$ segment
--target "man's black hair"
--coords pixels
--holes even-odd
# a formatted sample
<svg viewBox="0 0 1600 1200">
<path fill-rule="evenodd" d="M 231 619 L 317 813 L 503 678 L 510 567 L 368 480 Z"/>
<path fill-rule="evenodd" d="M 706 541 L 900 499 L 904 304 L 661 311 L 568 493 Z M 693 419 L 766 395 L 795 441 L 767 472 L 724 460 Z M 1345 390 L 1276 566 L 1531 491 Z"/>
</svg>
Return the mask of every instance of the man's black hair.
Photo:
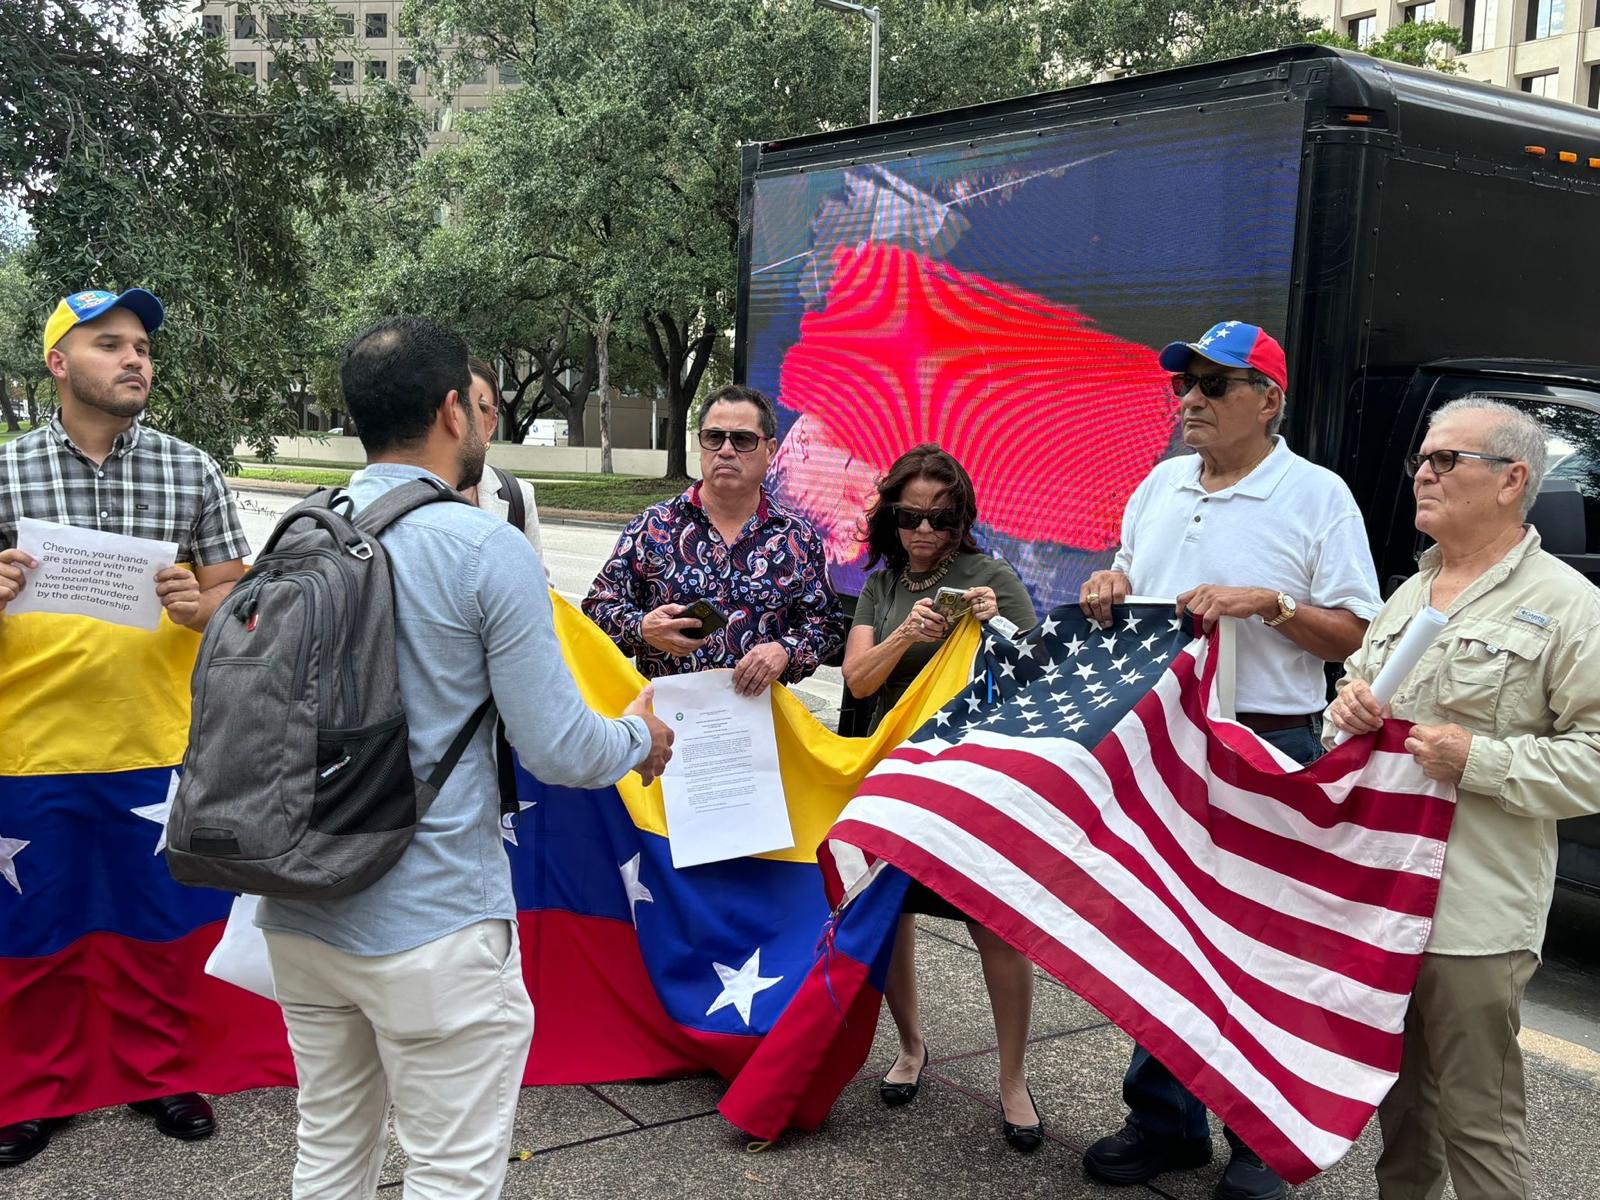
<svg viewBox="0 0 1600 1200">
<path fill-rule="evenodd" d="M 703 429 L 706 415 L 716 403 L 738 403 L 749 404 L 757 408 L 761 430 L 764 438 L 775 438 L 777 434 L 777 419 L 772 401 L 761 391 L 744 385 L 728 384 L 719 388 L 706 398 L 700 410 L 698 426 Z"/>
<path fill-rule="evenodd" d="M 341 357 L 340 376 L 344 405 L 355 422 L 361 442 L 369 455 L 418 443 L 425 438 L 449 392 L 454 391 L 464 398 L 470 393 L 469 350 L 463 338 L 448 327 L 424 317 L 400 316 L 383 320 L 358 333 L 345 348 Z"/>
</svg>

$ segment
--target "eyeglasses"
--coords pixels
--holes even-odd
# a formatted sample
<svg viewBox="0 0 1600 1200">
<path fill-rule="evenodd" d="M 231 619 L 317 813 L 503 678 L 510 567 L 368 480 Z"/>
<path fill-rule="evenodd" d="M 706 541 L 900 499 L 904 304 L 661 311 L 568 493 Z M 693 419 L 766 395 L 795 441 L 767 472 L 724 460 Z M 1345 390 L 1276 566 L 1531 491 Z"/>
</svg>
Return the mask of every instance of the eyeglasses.
<svg viewBox="0 0 1600 1200">
<path fill-rule="evenodd" d="M 709 428 L 700 430 L 698 437 L 699 443 L 703 449 L 714 452 L 720 450 L 725 442 L 731 442 L 735 450 L 740 453 L 751 453 L 764 440 L 764 436 L 757 432 L 745 430 L 728 430 Z"/>
<path fill-rule="evenodd" d="M 948 508 L 926 510 L 896 504 L 893 509 L 897 527 L 902 530 L 917 530 L 925 520 L 932 530 L 939 532 L 951 532 L 960 528 L 962 521 L 960 514 L 954 509 Z"/>
<path fill-rule="evenodd" d="M 1216 400 L 1224 396 L 1233 384 L 1250 382 L 1248 376 L 1224 375 L 1209 375 L 1199 376 L 1187 372 L 1173 375 L 1170 382 L 1173 395 L 1181 398 L 1197 387 L 1205 398 Z"/>
<path fill-rule="evenodd" d="M 1464 458 L 1506 464 L 1510 464 L 1518 460 L 1504 457 L 1466 451 L 1444 449 L 1425 454 L 1412 454 L 1404 460 L 1405 471 L 1408 477 L 1415 477 L 1425 461 L 1436 475 L 1443 475 L 1454 469 L 1459 459 Z"/>
</svg>

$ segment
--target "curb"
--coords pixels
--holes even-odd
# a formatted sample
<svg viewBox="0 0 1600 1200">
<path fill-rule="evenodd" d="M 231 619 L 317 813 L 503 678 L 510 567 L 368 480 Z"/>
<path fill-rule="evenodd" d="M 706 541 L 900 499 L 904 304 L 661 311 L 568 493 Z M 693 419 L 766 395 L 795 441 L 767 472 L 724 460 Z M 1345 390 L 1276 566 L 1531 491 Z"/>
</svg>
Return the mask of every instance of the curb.
<svg viewBox="0 0 1600 1200">
<path fill-rule="evenodd" d="M 618 530 L 623 528 L 633 519 L 632 514 L 626 515 L 586 510 L 573 510 L 540 507 L 538 513 L 541 524 L 557 524 L 583 528 Z M 226 482 L 233 492 L 253 492 L 303 497 L 319 489 L 316 485 L 280 481 L 226 477 Z"/>
</svg>

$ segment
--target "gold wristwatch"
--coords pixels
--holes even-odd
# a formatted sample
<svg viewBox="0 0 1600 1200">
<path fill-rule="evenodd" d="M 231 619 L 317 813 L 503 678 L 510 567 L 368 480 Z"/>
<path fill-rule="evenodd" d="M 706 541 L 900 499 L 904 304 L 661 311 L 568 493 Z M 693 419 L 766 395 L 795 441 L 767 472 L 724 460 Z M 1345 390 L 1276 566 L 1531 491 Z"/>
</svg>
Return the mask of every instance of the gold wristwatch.
<svg viewBox="0 0 1600 1200">
<path fill-rule="evenodd" d="M 1296 599 L 1286 593 L 1279 592 L 1276 597 L 1279 611 L 1277 617 L 1263 621 L 1267 627 L 1276 627 L 1290 620 L 1296 615 L 1297 609 Z"/>
</svg>

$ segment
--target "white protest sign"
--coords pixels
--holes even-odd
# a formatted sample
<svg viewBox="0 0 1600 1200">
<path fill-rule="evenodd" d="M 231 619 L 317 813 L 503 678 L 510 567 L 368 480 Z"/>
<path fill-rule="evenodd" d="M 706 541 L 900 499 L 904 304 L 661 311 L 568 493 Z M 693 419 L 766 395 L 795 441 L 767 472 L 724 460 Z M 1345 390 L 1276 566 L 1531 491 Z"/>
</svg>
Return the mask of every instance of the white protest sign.
<svg viewBox="0 0 1600 1200">
<path fill-rule="evenodd" d="M 131 537 L 23 517 L 18 522 L 17 547 L 39 561 L 40 567 L 26 571 L 26 583 L 19 596 L 6 607 L 10 615 L 32 612 L 80 615 L 122 625 L 155 630 L 162 611 L 154 579 L 156 573 L 175 564 L 177 544 Z"/>
</svg>

